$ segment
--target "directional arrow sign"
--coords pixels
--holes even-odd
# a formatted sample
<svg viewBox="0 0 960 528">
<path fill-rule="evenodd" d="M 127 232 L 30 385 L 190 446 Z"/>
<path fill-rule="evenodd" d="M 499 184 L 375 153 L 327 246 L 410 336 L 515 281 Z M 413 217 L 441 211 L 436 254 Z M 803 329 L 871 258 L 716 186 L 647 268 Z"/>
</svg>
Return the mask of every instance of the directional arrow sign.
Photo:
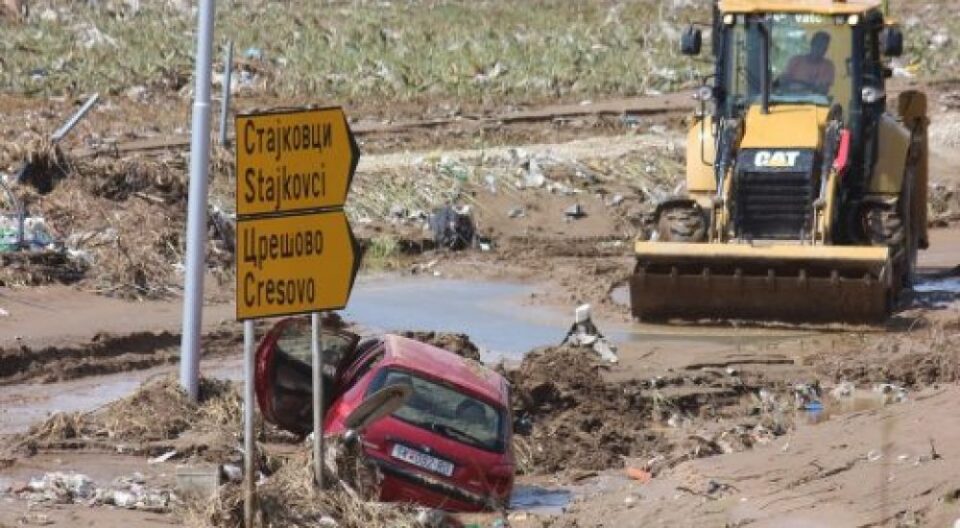
<svg viewBox="0 0 960 528">
<path fill-rule="evenodd" d="M 359 261 L 359 247 L 351 231 L 345 214 L 341 210 L 290 216 L 258 218 L 240 218 L 237 225 L 237 320 L 341 309 L 346 306 L 357 272 Z"/>
<path fill-rule="evenodd" d="M 283 213 L 308 210 L 338 208 L 344 205 L 349 187 L 359 159 L 359 150 L 341 107 L 333 108 L 241 115 L 235 119 L 236 133 L 237 215 L 242 216 Z"/>
</svg>

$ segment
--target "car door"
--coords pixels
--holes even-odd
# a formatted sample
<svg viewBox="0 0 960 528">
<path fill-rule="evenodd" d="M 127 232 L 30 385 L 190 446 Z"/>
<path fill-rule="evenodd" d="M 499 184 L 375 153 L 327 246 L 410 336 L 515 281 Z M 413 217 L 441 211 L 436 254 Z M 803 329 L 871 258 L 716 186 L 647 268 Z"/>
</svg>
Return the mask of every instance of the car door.
<svg viewBox="0 0 960 528">
<path fill-rule="evenodd" d="M 256 352 L 255 365 L 255 388 L 258 404 L 265 420 L 293 433 L 306 434 L 312 429 L 312 367 L 311 326 L 308 318 L 299 317 L 280 320 L 262 339 Z M 328 409 L 337 391 L 338 372 L 355 357 L 360 338 L 353 333 L 325 328 L 321 330 L 322 342 L 322 374 L 324 378 L 324 407 Z"/>
</svg>

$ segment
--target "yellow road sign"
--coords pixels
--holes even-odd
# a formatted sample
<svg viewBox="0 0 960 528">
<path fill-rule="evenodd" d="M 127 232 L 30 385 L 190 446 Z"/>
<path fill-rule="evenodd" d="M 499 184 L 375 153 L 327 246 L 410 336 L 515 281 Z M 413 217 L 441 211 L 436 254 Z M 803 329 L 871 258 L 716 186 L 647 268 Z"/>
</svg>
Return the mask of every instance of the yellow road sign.
<svg viewBox="0 0 960 528">
<path fill-rule="evenodd" d="M 343 206 L 359 157 L 359 151 L 342 108 L 333 108 L 241 115 L 235 119 L 236 135 L 237 214 L 241 216 L 282 213 L 315 209 L 338 208 Z"/>
<path fill-rule="evenodd" d="M 359 260 L 359 247 L 351 231 L 345 214 L 341 211 L 331 211 L 292 216 L 258 218 L 239 218 L 237 226 L 237 320 L 341 309 L 345 307 L 356 276 Z"/>
</svg>

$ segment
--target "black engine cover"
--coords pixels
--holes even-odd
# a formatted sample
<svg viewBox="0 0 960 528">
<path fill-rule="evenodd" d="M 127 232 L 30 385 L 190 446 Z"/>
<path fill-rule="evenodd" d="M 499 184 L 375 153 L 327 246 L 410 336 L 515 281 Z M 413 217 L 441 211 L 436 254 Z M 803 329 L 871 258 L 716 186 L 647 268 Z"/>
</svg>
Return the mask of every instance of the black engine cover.
<svg viewBox="0 0 960 528">
<path fill-rule="evenodd" d="M 743 149 L 738 156 L 733 190 L 734 202 L 733 211 L 737 237 L 745 239 L 799 240 L 809 238 L 813 220 L 813 203 L 818 193 L 817 179 L 814 174 L 817 158 L 815 150 L 793 149 Z"/>
</svg>

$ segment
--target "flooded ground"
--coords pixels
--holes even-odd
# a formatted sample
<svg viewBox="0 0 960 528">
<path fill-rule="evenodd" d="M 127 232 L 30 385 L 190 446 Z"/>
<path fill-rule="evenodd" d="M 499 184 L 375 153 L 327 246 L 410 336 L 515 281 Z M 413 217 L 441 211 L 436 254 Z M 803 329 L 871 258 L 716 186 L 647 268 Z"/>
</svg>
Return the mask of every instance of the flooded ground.
<svg viewBox="0 0 960 528">
<path fill-rule="evenodd" d="M 503 360 L 509 364 L 517 364 L 529 350 L 542 346 L 559 345 L 571 325 L 573 306 L 567 314 L 557 308 L 534 305 L 529 302 L 530 295 L 538 291 L 538 285 L 504 282 L 382 276 L 359 280 L 348 307 L 342 314 L 345 319 L 361 326 L 365 333 L 413 330 L 466 333 L 481 349 L 481 359 L 490 364 Z M 91 377 L 49 385 L 10 385 L 0 387 L 0 433 L 20 432 L 53 412 L 88 411 L 129 394 L 145 380 L 175 371 L 175 365 Z M 600 319 L 597 324 L 613 343 L 629 355 L 637 351 L 657 351 L 681 357 L 725 351 L 736 352 L 741 347 L 806 335 L 805 331 L 721 326 L 681 326 L 630 324 Z M 228 357 L 202 362 L 201 370 L 204 375 L 234 380 L 242 380 L 241 347 L 237 346 Z M 212 313 L 223 314 L 223 307 L 214 307 Z"/>
</svg>

